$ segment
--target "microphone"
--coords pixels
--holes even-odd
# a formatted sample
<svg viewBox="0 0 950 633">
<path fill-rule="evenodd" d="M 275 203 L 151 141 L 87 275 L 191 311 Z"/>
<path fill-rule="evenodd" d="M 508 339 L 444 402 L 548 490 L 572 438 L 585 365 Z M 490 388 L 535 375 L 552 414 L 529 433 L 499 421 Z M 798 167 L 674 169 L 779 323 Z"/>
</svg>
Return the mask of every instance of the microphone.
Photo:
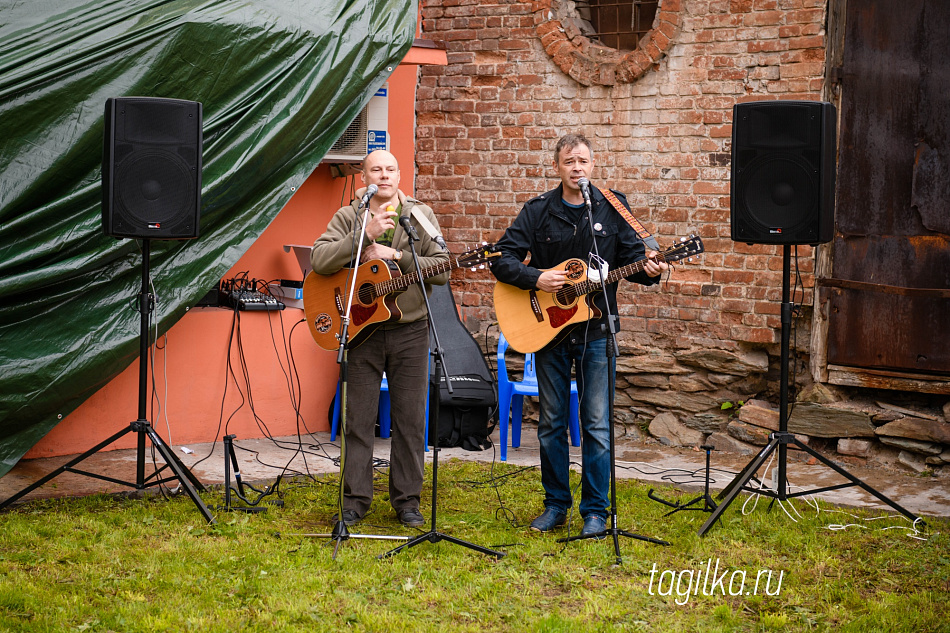
<svg viewBox="0 0 950 633">
<path fill-rule="evenodd" d="M 370 184 L 367 188 L 363 196 L 362 196 L 359 208 L 364 208 L 368 204 L 370 200 L 378 191 L 378 186 L 374 184 Z"/>
<path fill-rule="evenodd" d="M 398 219 L 400 224 L 404 229 L 413 241 L 419 241 L 418 235 L 415 229 L 411 224 L 409 216 L 402 216 Z"/>
<path fill-rule="evenodd" d="M 584 200 L 588 207 L 591 206 L 591 200 L 589 188 L 590 186 L 589 180 L 583 177 L 578 179 L 578 186 L 580 187 Z"/>
</svg>

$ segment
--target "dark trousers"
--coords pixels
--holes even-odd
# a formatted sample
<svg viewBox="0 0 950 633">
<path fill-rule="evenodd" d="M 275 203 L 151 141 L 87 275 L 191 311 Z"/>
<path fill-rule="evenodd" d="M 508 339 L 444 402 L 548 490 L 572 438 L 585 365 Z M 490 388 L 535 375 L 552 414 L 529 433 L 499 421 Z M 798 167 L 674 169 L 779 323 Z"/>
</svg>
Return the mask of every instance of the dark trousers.
<svg viewBox="0 0 950 633">
<path fill-rule="evenodd" d="M 389 480 L 390 504 L 396 512 L 419 507 L 423 479 L 425 440 L 425 410 L 428 381 L 428 327 L 426 319 L 389 329 L 377 329 L 361 344 L 348 352 L 347 408 L 345 437 L 344 490 L 344 509 L 354 510 L 362 517 L 370 509 L 373 495 L 373 448 L 381 380 L 384 370 L 388 381 L 391 406 L 392 431 Z"/>
</svg>

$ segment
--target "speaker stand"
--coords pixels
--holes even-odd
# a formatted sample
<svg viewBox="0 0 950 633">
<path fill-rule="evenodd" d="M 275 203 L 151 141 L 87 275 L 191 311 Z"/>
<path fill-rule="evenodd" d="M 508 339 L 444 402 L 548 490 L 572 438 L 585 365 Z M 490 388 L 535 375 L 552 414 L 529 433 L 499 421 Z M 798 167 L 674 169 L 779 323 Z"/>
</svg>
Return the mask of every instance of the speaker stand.
<svg viewBox="0 0 950 633">
<path fill-rule="evenodd" d="M 149 292 L 149 270 L 150 244 L 148 239 L 143 239 L 142 282 L 139 296 L 140 328 L 138 418 L 128 426 L 1 503 L 1 510 L 62 473 L 69 472 L 106 481 L 140 490 L 178 480 L 208 523 L 215 523 L 215 519 L 198 494 L 205 491 L 204 487 L 178 458 L 173 451 L 155 431 L 146 417 L 148 400 L 148 358 L 150 313 L 154 305 L 154 297 Z M 126 481 L 73 467 L 129 433 L 135 433 L 137 437 L 136 477 L 134 482 Z M 165 461 L 164 465 L 155 469 L 149 476 L 145 475 L 147 438 Z M 171 469 L 171 476 L 161 476 L 166 469 Z"/>
<path fill-rule="evenodd" d="M 771 434 L 769 443 L 740 472 L 719 495 L 720 503 L 697 533 L 703 536 L 743 489 L 781 501 L 796 497 L 815 494 L 854 486 L 858 486 L 887 504 L 911 520 L 918 521 L 916 516 L 799 440 L 788 429 L 788 406 L 789 394 L 788 377 L 790 333 L 792 306 L 790 299 L 790 247 L 787 243 L 783 248 L 783 296 L 781 314 L 780 416 L 779 431 Z M 790 444 L 804 451 L 849 481 L 845 483 L 794 493 L 789 493 L 786 475 L 787 463 L 787 451 Z M 778 474 L 775 491 L 749 487 L 748 483 L 765 461 L 777 448 L 778 452 Z"/>
</svg>

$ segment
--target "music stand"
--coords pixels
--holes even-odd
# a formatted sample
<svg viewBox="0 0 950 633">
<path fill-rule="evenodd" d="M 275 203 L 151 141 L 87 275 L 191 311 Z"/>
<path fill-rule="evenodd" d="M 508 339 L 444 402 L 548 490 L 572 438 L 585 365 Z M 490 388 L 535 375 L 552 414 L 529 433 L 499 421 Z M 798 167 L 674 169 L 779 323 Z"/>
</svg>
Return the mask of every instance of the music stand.
<svg viewBox="0 0 950 633">
<path fill-rule="evenodd" d="M 790 246 L 786 243 L 783 247 L 783 283 L 781 317 L 780 418 L 779 431 L 771 434 L 769 443 L 746 465 L 718 496 L 721 502 L 697 533 L 703 536 L 743 489 L 773 498 L 770 509 L 775 500 L 783 501 L 791 498 L 857 486 L 888 504 L 912 521 L 919 520 L 916 516 L 801 441 L 788 431 L 788 407 L 789 393 L 788 378 L 790 332 L 792 309 L 790 298 Z M 846 483 L 793 493 L 788 492 L 788 484 L 786 476 L 788 444 L 796 446 L 850 481 Z M 777 490 L 746 487 L 765 460 L 778 448 L 778 475 L 776 483 Z"/>
<path fill-rule="evenodd" d="M 437 531 L 438 477 L 439 448 L 438 429 L 440 402 L 440 385 L 444 374 L 447 388 L 450 394 L 454 392 L 448 372 L 444 371 L 444 358 L 427 293 L 423 285 L 420 289 L 424 299 L 433 347 L 430 353 L 432 357 L 434 370 L 429 382 L 428 442 L 432 452 L 433 467 L 430 530 L 377 557 L 381 559 L 391 557 L 404 550 L 425 542 L 436 543 L 444 540 L 500 559 L 506 554 Z M 404 226 L 406 230 L 413 259 L 416 269 L 421 279 L 421 268 L 414 242 L 419 239 L 410 223 L 406 221 Z"/>
<path fill-rule="evenodd" d="M 140 490 L 177 480 L 209 523 L 215 523 L 215 519 L 198 494 L 205 491 L 204 487 L 178 458 L 173 451 L 157 433 L 147 418 L 148 390 L 148 358 L 150 313 L 154 306 L 154 297 L 149 291 L 150 242 L 146 237 L 142 246 L 141 287 L 139 295 L 140 328 L 138 418 L 128 426 L 1 503 L 0 510 L 64 472 L 69 472 L 106 481 Z M 136 477 L 134 482 L 126 481 L 73 467 L 129 433 L 137 433 Z M 145 476 L 146 455 L 144 450 L 147 438 L 165 461 L 165 465 L 156 468 L 152 474 Z M 168 467 L 174 476 L 162 477 L 161 473 Z"/>
</svg>

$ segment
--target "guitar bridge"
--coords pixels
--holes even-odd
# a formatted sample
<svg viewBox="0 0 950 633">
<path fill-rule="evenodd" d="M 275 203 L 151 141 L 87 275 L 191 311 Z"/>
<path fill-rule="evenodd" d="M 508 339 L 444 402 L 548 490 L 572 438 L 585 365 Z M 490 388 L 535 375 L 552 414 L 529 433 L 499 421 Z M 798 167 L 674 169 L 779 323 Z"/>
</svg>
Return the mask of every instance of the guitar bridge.
<svg viewBox="0 0 950 633">
<path fill-rule="evenodd" d="M 344 315 L 344 310 L 343 299 L 342 294 L 339 287 L 334 288 L 334 301 L 338 312 L 341 317 Z"/>
<path fill-rule="evenodd" d="M 530 301 L 530 305 L 533 313 L 538 323 L 544 322 L 544 315 L 542 311 L 541 307 L 538 301 L 536 291 L 532 290 L 529 293 Z"/>
</svg>

